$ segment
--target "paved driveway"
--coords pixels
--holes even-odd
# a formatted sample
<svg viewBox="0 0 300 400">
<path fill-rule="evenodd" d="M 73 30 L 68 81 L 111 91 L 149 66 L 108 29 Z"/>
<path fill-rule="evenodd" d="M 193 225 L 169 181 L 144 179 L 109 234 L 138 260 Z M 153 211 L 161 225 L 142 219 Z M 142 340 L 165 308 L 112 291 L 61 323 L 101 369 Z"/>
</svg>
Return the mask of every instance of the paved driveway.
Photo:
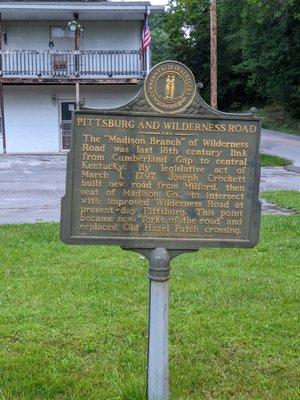
<svg viewBox="0 0 300 400">
<path fill-rule="evenodd" d="M 58 221 L 60 213 L 60 198 L 64 193 L 65 187 L 65 169 L 66 155 L 52 156 L 36 155 L 38 156 L 0 156 L 0 223 L 16 223 L 27 222 L 50 221 Z"/>
<path fill-rule="evenodd" d="M 60 198 L 63 196 L 65 188 L 65 177 L 66 155 L 37 155 L 27 156 L 0 156 L 0 224 L 49 221 L 59 221 L 60 215 Z M 261 178 L 261 190 L 282 189 L 290 190 L 295 189 L 300 190 L 300 174 L 280 168 L 263 168 Z"/>
</svg>

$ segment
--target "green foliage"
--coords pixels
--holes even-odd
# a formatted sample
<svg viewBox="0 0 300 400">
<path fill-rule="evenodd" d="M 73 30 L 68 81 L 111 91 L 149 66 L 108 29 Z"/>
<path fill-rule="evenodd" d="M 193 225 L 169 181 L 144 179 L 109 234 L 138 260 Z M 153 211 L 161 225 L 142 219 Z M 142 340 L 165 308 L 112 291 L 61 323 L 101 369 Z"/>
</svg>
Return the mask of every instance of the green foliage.
<svg viewBox="0 0 300 400">
<path fill-rule="evenodd" d="M 299 4 L 297 0 L 290 0 L 286 1 L 278 0 L 266 0 L 262 1 L 254 0 L 249 0 L 244 2 L 245 4 L 241 16 L 242 27 L 241 32 L 241 36 L 243 60 L 236 68 L 240 71 L 246 71 L 248 77 L 245 88 L 255 94 L 258 99 L 265 101 L 277 102 L 282 104 L 299 116 L 300 97 L 299 86 L 297 88 L 297 76 L 299 79 L 300 53 L 300 33 L 298 16 L 299 10 Z"/>
<path fill-rule="evenodd" d="M 262 127 L 264 128 L 291 133 L 295 135 L 300 135 L 300 120 L 295 118 L 291 117 L 290 113 L 283 108 L 283 107 L 278 104 L 271 104 L 273 105 L 268 105 L 258 111 L 258 116 L 262 117 Z"/>
<path fill-rule="evenodd" d="M 241 109 L 246 106 L 269 104 L 275 102 L 284 106 L 291 113 L 299 117 L 300 103 L 299 74 L 300 66 L 300 17 L 298 0 L 228 0 L 222 1 L 218 0 L 218 64 L 219 104 L 220 108 L 226 109 L 230 108 L 232 103 L 239 104 Z M 204 96 L 208 97 L 209 92 L 210 62 L 209 19 L 209 0 L 170 0 L 168 12 L 159 28 L 160 32 L 160 38 L 163 38 L 162 31 L 167 34 L 163 37 L 168 39 L 167 46 L 174 58 L 187 64 L 193 71 L 197 80 L 204 83 Z M 154 49 L 154 60 L 158 50 Z"/>
<path fill-rule="evenodd" d="M 162 61 L 168 60 L 173 58 L 171 50 L 169 34 L 167 32 L 164 28 L 165 19 L 167 14 L 156 14 L 155 16 L 151 17 L 151 21 L 150 21 L 152 33 L 152 64 L 154 65 Z"/>
</svg>

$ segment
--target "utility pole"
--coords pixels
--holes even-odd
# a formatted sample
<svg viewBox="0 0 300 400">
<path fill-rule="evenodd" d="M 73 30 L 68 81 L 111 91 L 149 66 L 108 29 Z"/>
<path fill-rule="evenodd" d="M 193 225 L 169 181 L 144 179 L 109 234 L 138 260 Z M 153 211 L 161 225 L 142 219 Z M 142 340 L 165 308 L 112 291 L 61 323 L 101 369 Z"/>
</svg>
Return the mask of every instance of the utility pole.
<svg viewBox="0 0 300 400">
<path fill-rule="evenodd" d="M 210 0 L 210 60 L 211 66 L 210 64 L 211 72 L 211 106 L 217 110 L 217 0 Z"/>
</svg>

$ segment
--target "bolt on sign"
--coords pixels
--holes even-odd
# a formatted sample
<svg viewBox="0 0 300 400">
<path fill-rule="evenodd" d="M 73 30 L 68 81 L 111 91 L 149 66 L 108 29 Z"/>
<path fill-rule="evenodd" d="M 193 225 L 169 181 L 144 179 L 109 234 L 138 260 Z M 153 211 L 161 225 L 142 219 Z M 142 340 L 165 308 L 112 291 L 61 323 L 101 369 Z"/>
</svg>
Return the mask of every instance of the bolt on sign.
<svg viewBox="0 0 300 400">
<path fill-rule="evenodd" d="M 136 97 L 126 105 L 113 109 L 83 109 L 74 111 L 71 150 L 68 155 L 66 193 L 62 200 L 61 235 L 63 241 L 70 244 L 118 244 L 125 248 L 148 251 L 159 246 L 176 251 L 194 250 L 204 246 L 227 247 L 252 247 L 258 242 L 261 205 L 258 198 L 260 168 L 259 163 L 260 119 L 251 114 L 231 114 L 218 111 L 212 108 L 201 98 L 193 75 L 187 67 L 178 62 L 168 61 L 155 66 L 146 78 L 142 88 Z"/>
</svg>

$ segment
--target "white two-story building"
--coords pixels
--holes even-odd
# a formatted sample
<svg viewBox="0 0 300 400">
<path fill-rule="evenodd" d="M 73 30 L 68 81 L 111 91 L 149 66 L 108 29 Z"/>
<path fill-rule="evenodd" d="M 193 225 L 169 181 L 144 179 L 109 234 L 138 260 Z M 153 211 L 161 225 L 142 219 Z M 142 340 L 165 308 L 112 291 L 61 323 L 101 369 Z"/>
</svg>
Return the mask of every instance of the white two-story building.
<svg viewBox="0 0 300 400">
<path fill-rule="evenodd" d="M 140 52 L 141 40 L 144 18 L 147 8 L 151 14 L 163 11 L 164 6 L 153 6 L 148 2 L 128 2 L 90 1 L 0 1 L 0 102 L 1 116 L 0 153 L 34 153 L 59 152 L 70 148 L 71 112 L 80 101 L 87 107 L 106 108 L 119 105 L 131 99 L 137 91 L 137 83 L 143 79 L 150 66 L 148 57 Z"/>
</svg>

